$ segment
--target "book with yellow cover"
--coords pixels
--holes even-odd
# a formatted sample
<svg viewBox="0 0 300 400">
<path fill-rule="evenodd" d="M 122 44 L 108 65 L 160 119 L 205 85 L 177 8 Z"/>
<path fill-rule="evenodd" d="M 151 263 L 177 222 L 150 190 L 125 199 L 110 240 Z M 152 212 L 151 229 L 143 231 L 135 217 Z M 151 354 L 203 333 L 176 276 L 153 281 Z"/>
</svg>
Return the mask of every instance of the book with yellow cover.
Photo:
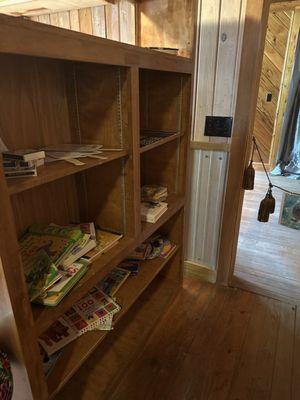
<svg viewBox="0 0 300 400">
<path fill-rule="evenodd" d="M 105 230 L 97 229 L 96 230 L 96 240 L 97 244 L 96 247 L 83 256 L 82 258 L 89 261 L 90 262 L 94 261 L 100 255 L 105 253 L 118 243 L 119 241 L 123 236 L 123 235 L 110 232 Z"/>
</svg>

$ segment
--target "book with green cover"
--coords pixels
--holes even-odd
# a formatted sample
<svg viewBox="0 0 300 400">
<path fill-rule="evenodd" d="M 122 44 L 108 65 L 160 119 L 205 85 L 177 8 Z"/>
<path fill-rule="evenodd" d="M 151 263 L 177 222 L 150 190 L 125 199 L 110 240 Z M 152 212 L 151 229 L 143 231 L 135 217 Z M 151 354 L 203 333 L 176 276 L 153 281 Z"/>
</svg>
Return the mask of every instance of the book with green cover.
<svg viewBox="0 0 300 400">
<path fill-rule="evenodd" d="M 52 224 L 48 225 L 42 225 L 36 224 L 31 226 L 30 226 L 26 234 L 20 239 L 21 253 L 23 263 L 27 263 L 35 253 L 36 253 L 41 249 L 43 249 L 54 264 L 58 266 L 63 262 L 64 258 L 68 256 L 73 247 L 80 241 L 83 235 L 82 231 L 77 227 L 63 227 Z"/>
<path fill-rule="evenodd" d="M 40 296 L 36 300 L 36 302 L 47 306 L 56 306 L 65 296 L 73 287 L 84 275 L 87 271 L 88 267 L 88 262 L 82 259 L 77 262 L 72 264 L 65 270 L 60 271 L 61 279 Z"/>
<path fill-rule="evenodd" d="M 51 260 L 47 254 L 43 249 L 39 249 L 39 250 L 23 263 L 24 267 L 24 270 L 30 301 L 32 301 L 42 294 L 44 292 L 52 285 L 61 278 L 58 270 Z"/>
</svg>

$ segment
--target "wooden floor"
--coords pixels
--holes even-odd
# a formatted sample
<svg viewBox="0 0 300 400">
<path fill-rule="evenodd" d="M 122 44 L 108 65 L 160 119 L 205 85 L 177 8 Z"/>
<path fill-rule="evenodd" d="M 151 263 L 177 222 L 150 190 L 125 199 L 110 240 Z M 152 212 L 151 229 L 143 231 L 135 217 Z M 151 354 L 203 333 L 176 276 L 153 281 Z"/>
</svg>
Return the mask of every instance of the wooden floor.
<svg viewBox="0 0 300 400">
<path fill-rule="evenodd" d="M 234 277 L 232 282 L 234 286 L 242 287 L 259 293 L 263 293 L 275 298 L 281 299 L 295 303 L 300 304 L 300 231 L 283 226 L 278 223 L 282 197 L 282 192 L 278 190 L 274 192 L 276 200 L 276 209 L 275 214 L 271 216 L 269 223 L 261 223 L 257 221 L 257 214 L 260 202 L 265 196 L 268 185 L 263 172 L 256 172 L 255 191 L 246 191 L 243 209 Z M 291 190 L 300 192 L 300 181 L 296 181 L 281 177 L 271 179 L 277 184 L 282 185 Z"/>
<path fill-rule="evenodd" d="M 300 319 L 295 306 L 238 289 L 219 287 L 190 278 L 186 278 L 183 289 L 158 324 L 137 358 L 120 373 L 121 364 L 115 362 L 120 359 L 119 333 L 117 328 L 110 338 L 111 353 L 110 364 L 105 363 L 105 355 L 101 354 L 101 346 L 60 395 L 59 399 L 108 400 L 249 400 L 295 400 L 300 399 Z M 101 386 L 102 370 L 115 368 L 117 380 L 111 382 L 109 392 L 104 392 Z M 126 329 L 122 331 L 123 344 L 127 334 Z M 134 338 L 138 341 L 139 335 Z"/>
</svg>

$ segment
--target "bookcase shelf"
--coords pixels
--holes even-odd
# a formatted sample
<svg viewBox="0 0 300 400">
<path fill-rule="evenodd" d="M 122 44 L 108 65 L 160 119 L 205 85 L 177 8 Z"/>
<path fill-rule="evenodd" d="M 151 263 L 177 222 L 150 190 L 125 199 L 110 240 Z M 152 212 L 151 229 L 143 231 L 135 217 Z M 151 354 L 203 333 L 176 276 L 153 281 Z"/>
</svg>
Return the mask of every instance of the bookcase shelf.
<svg viewBox="0 0 300 400">
<path fill-rule="evenodd" d="M 38 168 L 38 176 L 30 178 L 18 178 L 7 182 L 8 191 L 10 195 L 16 194 L 33 188 L 62 178 L 68 176 L 73 175 L 78 173 L 98 166 L 112 161 L 120 158 L 128 156 L 128 152 L 124 150 L 120 151 L 116 151 L 108 152 L 103 153 L 103 157 L 107 158 L 103 160 L 99 159 L 84 158 L 80 160 L 85 164 L 81 166 L 76 166 L 71 164 L 67 162 L 61 161 L 54 162 Z"/>
<path fill-rule="evenodd" d="M 49 375 L 48 382 L 49 391 L 51 395 L 56 394 L 63 385 L 78 369 L 82 363 L 104 339 L 109 332 L 91 332 L 66 346 L 64 353 L 62 354 L 60 362 Z M 118 292 L 118 302 L 121 306 L 121 310 L 116 316 L 115 323 L 119 322 L 122 317 L 127 313 L 130 308 L 165 266 L 175 255 L 180 250 L 178 245 L 173 252 L 165 259 L 160 257 L 156 259 L 144 261 L 141 265 L 141 269 L 137 277 L 132 277 L 127 280 Z"/>
<path fill-rule="evenodd" d="M 101 256 L 90 265 L 88 271 L 68 295 L 55 307 L 45 307 L 37 305 L 32 305 L 34 319 L 37 333 L 38 335 L 42 333 L 60 316 L 77 301 L 81 298 L 98 282 L 114 267 L 118 265 L 124 258 L 128 254 L 128 250 L 130 247 L 134 248 L 134 240 L 131 238 L 124 238 L 114 247 L 106 253 Z"/>
<path fill-rule="evenodd" d="M 178 139 L 179 138 L 184 135 L 181 133 L 175 133 L 167 137 L 163 138 L 151 144 L 141 147 L 140 148 L 140 152 L 141 154 L 145 152 L 153 149 Z"/>
<path fill-rule="evenodd" d="M 6 100 L 0 103 L 0 115 L 1 137 L 10 150 L 41 147 L 70 143 L 100 144 L 112 151 L 102 153 L 107 159 L 83 159 L 84 165 L 76 166 L 63 161 L 54 162 L 38 168 L 38 177 L 6 181 L 0 165 L 0 272 L 1 282 L 0 305 L 11 318 L 0 319 L 0 343 L 16 359 L 15 389 L 23 399 L 46 400 L 53 398 L 72 398 L 71 392 L 80 392 L 76 386 L 85 372 L 84 363 L 105 353 L 107 370 L 99 380 L 101 393 L 106 393 L 109 377 L 114 379 L 122 373 L 113 368 L 114 351 L 109 344 L 113 339 L 124 368 L 142 345 L 165 308 L 181 287 L 184 252 L 184 227 L 186 203 L 186 168 L 190 134 L 193 62 L 187 59 L 53 27 L 26 20 L 0 15 L 0 71 L 3 78 L 0 82 L 0 97 Z M 119 243 L 92 263 L 87 272 L 56 307 L 43 307 L 29 303 L 18 239 L 32 223 L 53 223 L 64 225 L 73 222 L 92 222 L 102 228 L 123 234 Z M 47 380 L 44 373 L 38 341 L 39 335 L 143 242 L 156 232 L 166 236 L 177 245 L 176 250 L 166 259 L 159 258 L 145 261 L 137 277 L 128 279 L 118 292 L 116 297 L 122 308 L 114 320 L 118 323 L 113 332 L 94 332 L 84 335 L 66 347 Z M 168 209 L 155 224 L 141 222 L 140 214 L 141 186 L 147 184 L 160 184 L 168 188 Z M 164 131 L 177 133 L 147 146 L 140 148 L 140 135 L 141 131 Z M 136 340 L 129 355 L 122 344 L 124 328 Z M 85 374 L 85 383 L 90 380 Z"/>
</svg>

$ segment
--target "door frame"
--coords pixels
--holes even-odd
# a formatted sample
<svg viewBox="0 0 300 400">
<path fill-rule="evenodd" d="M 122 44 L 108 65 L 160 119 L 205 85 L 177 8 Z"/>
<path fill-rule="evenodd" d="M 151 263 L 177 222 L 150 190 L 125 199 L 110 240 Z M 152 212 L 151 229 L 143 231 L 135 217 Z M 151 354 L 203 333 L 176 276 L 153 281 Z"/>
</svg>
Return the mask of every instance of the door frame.
<svg viewBox="0 0 300 400">
<path fill-rule="evenodd" d="M 243 176 L 245 168 L 249 161 L 250 156 L 255 115 L 257 102 L 264 49 L 270 5 L 273 3 L 280 3 L 283 1 L 277 0 L 247 0 L 242 47 L 241 60 L 236 101 L 236 105 L 232 139 L 229 158 L 227 182 L 224 200 L 224 206 L 221 227 L 219 252 L 218 259 L 217 282 L 224 285 L 230 285 L 232 280 L 235 265 L 239 232 L 241 220 L 244 192 L 242 188 Z"/>
</svg>

